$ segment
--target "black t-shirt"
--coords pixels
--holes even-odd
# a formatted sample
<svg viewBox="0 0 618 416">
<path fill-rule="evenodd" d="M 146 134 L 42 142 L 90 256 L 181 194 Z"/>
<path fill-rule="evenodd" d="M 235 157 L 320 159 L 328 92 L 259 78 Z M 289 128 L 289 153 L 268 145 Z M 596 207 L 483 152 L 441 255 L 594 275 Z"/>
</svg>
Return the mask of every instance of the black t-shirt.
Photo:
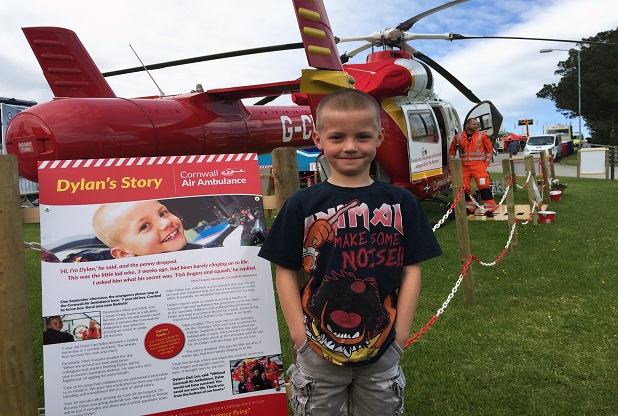
<svg viewBox="0 0 618 416">
<path fill-rule="evenodd" d="M 298 270 L 302 267 L 312 276 L 301 292 L 307 332 L 311 347 L 331 361 L 340 365 L 362 365 L 377 360 L 394 339 L 393 325 L 396 313 L 397 291 L 400 283 L 403 266 L 410 265 L 441 255 L 441 250 L 418 199 L 406 189 L 378 181 L 368 186 L 357 188 L 338 187 L 327 182 L 323 182 L 297 192 L 287 200 L 279 213 L 259 254 L 263 258 L 288 269 Z"/>
<path fill-rule="evenodd" d="M 60 343 L 69 342 L 74 342 L 74 337 L 70 334 L 66 332 L 62 331 L 58 331 L 51 328 L 47 328 L 47 329 L 43 334 L 43 343 L 44 345 Z"/>
</svg>

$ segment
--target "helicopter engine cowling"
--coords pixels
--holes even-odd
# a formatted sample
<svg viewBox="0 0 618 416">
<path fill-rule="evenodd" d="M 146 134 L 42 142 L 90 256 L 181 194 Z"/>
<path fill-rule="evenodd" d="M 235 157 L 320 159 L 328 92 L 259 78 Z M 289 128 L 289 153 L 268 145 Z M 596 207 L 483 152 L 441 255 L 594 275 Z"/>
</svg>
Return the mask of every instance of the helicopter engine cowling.
<svg viewBox="0 0 618 416">
<path fill-rule="evenodd" d="M 424 64 L 419 61 L 411 59 L 398 59 L 393 63 L 403 67 L 410 71 L 412 81 L 406 95 L 411 98 L 423 100 L 427 99 L 433 95 L 433 77 L 430 70 Z"/>
</svg>

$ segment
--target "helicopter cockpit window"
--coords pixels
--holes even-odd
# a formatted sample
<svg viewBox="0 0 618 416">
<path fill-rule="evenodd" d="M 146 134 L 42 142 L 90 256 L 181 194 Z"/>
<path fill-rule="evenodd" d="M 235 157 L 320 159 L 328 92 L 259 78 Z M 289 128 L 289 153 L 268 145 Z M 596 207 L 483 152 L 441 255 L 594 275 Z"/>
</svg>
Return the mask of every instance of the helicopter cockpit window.
<svg viewBox="0 0 618 416">
<path fill-rule="evenodd" d="M 485 131 L 492 128 L 491 122 L 491 118 L 489 114 L 485 114 L 478 117 L 477 118 L 478 122 L 479 120 L 479 130 L 481 131 Z"/>
<path fill-rule="evenodd" d="M 439 139 L 437 131 L 438 131 L 438 127 L 433 115 L 429 112 L 408 112 L 408 117 L 411 130 L 411 135 L 413 142 L 437 143 Z"/>
</svg>

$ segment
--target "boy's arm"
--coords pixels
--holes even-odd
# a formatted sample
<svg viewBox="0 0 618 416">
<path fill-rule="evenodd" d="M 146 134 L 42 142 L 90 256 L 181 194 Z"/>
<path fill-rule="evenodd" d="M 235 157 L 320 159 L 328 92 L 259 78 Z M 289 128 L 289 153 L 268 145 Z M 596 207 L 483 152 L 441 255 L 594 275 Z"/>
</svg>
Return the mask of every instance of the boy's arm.
<svg viewBox="0 0 618 416">
<path fill-rule="evenodd" d="M 397 308 L 397 312 L 394 327 L 396 332 L 395 341 L 403 348 L 409 337 L 417 306 L 421 288 L 421 263 L 409 265 L 403 267 L 402 278 L 398 293 Z"/>
<path fill-rule="evenodd" d="M 307 338 L 304 322 L 304 315 L 301 302 L 300 291 L 297 280 L 297 272 L 278 265 L 276 268 L 276 284 L 280 303 L 286 322 L 288 326 L 291 338 L 294 344 L 295 348 L 299 348 Z"/>
</svg>

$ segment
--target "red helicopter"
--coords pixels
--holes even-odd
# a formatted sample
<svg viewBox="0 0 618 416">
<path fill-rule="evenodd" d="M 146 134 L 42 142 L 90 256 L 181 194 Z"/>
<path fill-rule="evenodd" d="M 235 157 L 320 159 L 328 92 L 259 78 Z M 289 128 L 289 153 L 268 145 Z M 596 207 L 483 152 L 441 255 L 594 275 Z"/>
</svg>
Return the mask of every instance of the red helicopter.
<svg viewBox="0 0 618 416">
<path fill-rule="evenodd" d="M 281 146 L 312 147 L 313 117 L 317 104 L 324 95 L 340 88 L 356 88 L 371 94 L 382 106 L 382 124 L 385 129 L 385 139 L 378 151 L 373 173 L 378 178 L 406 188 L 423 200 L 450 186 L 450 172 L 447 165 L 447 145 L 463 125 L 454 107 L 434 94 L 432 69 L 454 84 L 466 97 L 478 104 L 466 117 L 478 117 L 482 131 L 495 138 L 503 119 L 490 101 L 482 101 L 443 68 L 406 42 L 415 39 L 451 39 L 460 35 L 418 35 L 407 32 L 419 19 L 469 0 L 452 1 L 413 17 L 394 28 L 362 38 L 335 39 L 322 1 L 293 0 L 303 43 L 227 53 L 216 58 L 304 47 L 311 70 L 303 70 L 301 78 L 282 82 L 194 92 L 170 96 L 155 96 L 127 99 L 116 96 L 104 76 L 154 69 L 215 58 L 211 56 L 134 68 L 102 74 L 74 32 L 63 28 L 35 27 L 23 29 L 56 99 L 30 108 L 16 115 L 9 126 L 6 139 L 8 152 L 17 155 L 20 174 L 27 179 L 37 181 L 37 161 L 46 160 L 87 159 L 248 152 L 267 153 Z M 369 54 L 365 64 L 346 64 L 347 60 L 363 50 L 378 47 L 383 49 Z M 337 42 L 366 41 L 363 46 L 339 56 Z M 291 94 L 296 106 L 279 106 L 263 105 L 283 94 Z M 241 99 L 266 97 L 255 105 L 246 106 Z M 320 171 L 327 174 L 328 168 L 322 159 L 318 164 Z"/>
</svg>

